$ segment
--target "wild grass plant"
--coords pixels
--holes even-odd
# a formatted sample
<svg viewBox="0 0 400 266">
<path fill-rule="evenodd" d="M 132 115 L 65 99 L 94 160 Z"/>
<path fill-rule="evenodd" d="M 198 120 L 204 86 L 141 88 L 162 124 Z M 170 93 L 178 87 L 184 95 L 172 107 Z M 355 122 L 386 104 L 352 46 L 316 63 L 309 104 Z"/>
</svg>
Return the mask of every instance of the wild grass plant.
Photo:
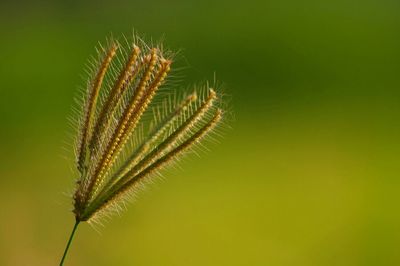
<svg viewBox="0 0 400 266">
<path fill-rule="evenodd" d="M 157 178 L 165 167 L 175 163 L 186 153 L 193 152 L 196 147 L 201 148 L 203 139 L 211 134 L 221 122 L 224 115 L 219 92 L 207 83 L 201 86 L 194 86 L 190 92 L 175 90 L 173 79 L 169 77 L 175 54 L 165 49 L 162 44 L 147 44 L 135 34 L 129 42 L 125 37 L 122 42 L 112 38 L 97 48 L 97 57 L 90 62 L 88 72 L 88 81 L 79 102 L 76 118 L 75 165 L 77 177 L 73 199 L 75 223 L 60 264 L 63 264 L 78 225 L 83 222 L 98 223 L 103 217 L 122 210 L 122 206 L 147 184 Z"/>
</svg>

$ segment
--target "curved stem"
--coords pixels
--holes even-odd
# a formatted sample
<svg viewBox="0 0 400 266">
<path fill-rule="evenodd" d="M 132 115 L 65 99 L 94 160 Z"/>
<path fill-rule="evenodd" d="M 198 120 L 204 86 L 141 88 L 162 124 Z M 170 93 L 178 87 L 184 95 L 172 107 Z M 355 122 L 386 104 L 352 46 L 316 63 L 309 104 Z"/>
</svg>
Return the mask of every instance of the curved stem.
<svg viewBox="0 0 400 266">
<path fill-rule="evenodd" d="M 76 230 L 80 222 L 79 220 L 76 220 L 75 224 L 72 231 L 66 247 L 64 252 L 63 256 L 59 265 L 62 266 L 63 264 L 69 249 L 70 245 L 72 241 Z"/>
</svg>

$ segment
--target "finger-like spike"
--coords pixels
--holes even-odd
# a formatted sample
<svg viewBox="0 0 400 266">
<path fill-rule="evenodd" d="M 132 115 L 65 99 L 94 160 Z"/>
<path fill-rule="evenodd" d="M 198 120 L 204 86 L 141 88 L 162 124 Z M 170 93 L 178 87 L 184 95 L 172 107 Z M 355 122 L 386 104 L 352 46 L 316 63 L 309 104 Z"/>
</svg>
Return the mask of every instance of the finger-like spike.
<svg viewBox="0 0 400 266">
<path fill-rule="evenodd" d="M 78 169 L 82 172 L 88 157 L 88 143 L 90 139 L 93 132 L 93 122 L 95 118 L 95 111 L 97 100 L 99 93 L 104 77 L 113 57 L 116 55 L 117 46 L 114 42 L 106 54 L 94 79 L 89 86 L 88 95 L 86 101 L 83 122 L 81 126 L 80 139 L 78 157 Z"/>
</svg>

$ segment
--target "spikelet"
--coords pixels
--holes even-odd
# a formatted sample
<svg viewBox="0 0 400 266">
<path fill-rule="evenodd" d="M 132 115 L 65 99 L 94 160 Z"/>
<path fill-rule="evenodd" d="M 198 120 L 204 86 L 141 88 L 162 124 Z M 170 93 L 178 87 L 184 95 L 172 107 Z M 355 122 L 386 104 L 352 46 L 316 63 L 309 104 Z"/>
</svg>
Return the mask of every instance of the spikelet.
<svg viewBox="0 0 400 266">
<path fill-rule="evenodd" d="M 219 94 L 207 85 L 194 88 L 190 94 L 171 92 L 166 85 L 173 60 L 170 52 L 162 50 L 162 46 L 149 46 L 135 35 L 133 41 L 124 46 L 114 40 L 110 40 L 107 46 L 99 48 L 99 56 L 88 83 L 80 118 L 76 144 L 76 167 L 80 176 L 77 180 L 74 196 L 74 212 L 77 222 L 88 221 L 108 211 L 153 178 L 166 166 L 176 162 L 179 157 L 194 147 L 221 122 L 224 112 L 221 107 Z"/>
</svg>

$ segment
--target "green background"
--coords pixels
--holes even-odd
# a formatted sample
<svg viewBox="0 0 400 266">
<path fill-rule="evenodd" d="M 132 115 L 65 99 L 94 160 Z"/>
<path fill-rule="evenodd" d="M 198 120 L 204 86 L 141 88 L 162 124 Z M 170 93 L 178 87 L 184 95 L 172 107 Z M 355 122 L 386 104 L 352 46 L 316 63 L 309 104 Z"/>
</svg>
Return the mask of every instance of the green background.
<svg viewBox="0 0 400 266">
<path fill-rule="evenodd" d="M 233 117 L 218 145 L 208 145 L 211 151 L 183 161 L 182 170 L 166 171 L 166 180 L 151 187 L 120 217 L 115 216 L 96 232 L 87 223 L 78 228 L 66 265 L 317 265 L 400 265 L 400 163 L 400 33 L 400 3 L 394 0 L 304 1 L 287 0 L 209 1 L 80 1 L 0 3 L 0 118 L 0 265 L 57 265 L 74 222 L 68 193 L 72 190 L 74 177 L 63 155 L 72 153 L 68 145 L 63 143 L 68 133 L 67 119 L 78 87 L 84 83 L 81 77 L 87 59 L 94 54 L 94 46 L 112 32 L 114 36 L 129 35 L 134 28 L 147 37 L 164 38 L 166 45 L 175 50 L 181 49 L 184 56 L 180 63 L 186 66 L 183 85 L 213 78 L 214 74 L 224 83 Z"/>
</svg>

